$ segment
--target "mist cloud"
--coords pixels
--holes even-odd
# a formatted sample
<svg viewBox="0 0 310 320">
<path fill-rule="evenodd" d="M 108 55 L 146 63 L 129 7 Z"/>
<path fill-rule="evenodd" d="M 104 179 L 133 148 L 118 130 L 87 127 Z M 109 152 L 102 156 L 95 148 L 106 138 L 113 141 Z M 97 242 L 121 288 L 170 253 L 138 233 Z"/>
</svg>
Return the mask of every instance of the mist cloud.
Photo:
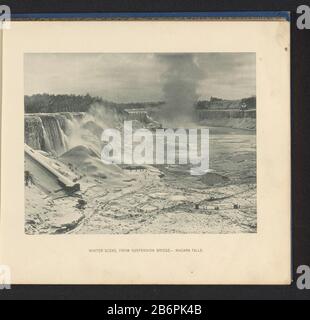
<svg viewBox="0 0 310 320">
<path fill-rule="evenodd" d="M 194 106 L 199 97 L 197 91 L 199 86 L 199 82 L 203 77 L 203 73 L 196 61 L 194 55 L 190 54 L 159 54 L 158 59 L 161 64 L 165 65 L 165 70 L 162 74 L 161 78 L 163 95 L 163 100 L 165 101 L 165 105 L 162 109 L 162 117 L 170 122 L 173 120 L 185 120 L 187 121 L 193 119 L 194 110 Z"/>
</svg>

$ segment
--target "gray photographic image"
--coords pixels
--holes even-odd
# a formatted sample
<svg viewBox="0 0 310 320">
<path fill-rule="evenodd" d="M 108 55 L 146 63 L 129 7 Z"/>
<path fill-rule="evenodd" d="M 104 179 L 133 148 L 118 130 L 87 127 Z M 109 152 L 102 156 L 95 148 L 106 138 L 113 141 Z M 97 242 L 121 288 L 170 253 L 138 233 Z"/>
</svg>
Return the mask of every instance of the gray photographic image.
<svg viewBox="0 0 310 320">
<path fill-rule="evenodd" d="M 47 234 L 51 235 L 68 234 L 228 234 L 257 233 L 256 132 L 256 54 L 251 52 L 207 52 L 203 53 L 24 53 L 24 132 L 25 234 L 30 235 Z"/>
</svg>

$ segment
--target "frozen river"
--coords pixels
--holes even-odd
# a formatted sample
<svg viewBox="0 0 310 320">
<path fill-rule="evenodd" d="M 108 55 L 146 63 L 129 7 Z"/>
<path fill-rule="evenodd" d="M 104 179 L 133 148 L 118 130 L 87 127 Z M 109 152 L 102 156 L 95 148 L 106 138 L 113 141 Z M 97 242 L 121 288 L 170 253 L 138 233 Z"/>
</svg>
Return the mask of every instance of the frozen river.
<svg viewBox="0 0 310 320">
<path fill-rule="evenodd" d="M 191 233 L 252 233 L 257 231 L 256 216 L 256 134 L 252 131 L 224 128 L 210 128 L 210 168 L 215 172 L 209 176 L 191 176 L 188 172 L 186 166 L 160 166 L 165 176 L 160 178 L 156 171 L 148 170 L 133 172 L 127 172 L 122 176 L 116 179 L 108 179 L 100 180 L 88 177 L 81 180 L 81 187 L 83 198 L 87 203 L 86 208 L 80 209 L 75 207 L 76 199 L 71 197 L 67 197 L 55 200 L 51 203 L 44 194 L 40 194 L 32 188 L 26 188 L 27 198 L 31 199 L 32 212 L 38 213 L 43 222 L 28 229 L 28 233 L 63 233 L 98 234 Z M 70 225 L 70 229 L 61 227 L 62 214 L 64 218 L 73 215 L 78 223 Z"/>
</svg>

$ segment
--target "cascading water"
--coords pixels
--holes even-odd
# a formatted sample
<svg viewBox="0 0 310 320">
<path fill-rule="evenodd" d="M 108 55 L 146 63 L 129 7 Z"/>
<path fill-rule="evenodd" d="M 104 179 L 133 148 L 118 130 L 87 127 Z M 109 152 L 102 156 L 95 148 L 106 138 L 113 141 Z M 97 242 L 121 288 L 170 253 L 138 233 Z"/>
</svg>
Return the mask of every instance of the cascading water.
<svg viewBox="0 0 310 320">
<path fill-rule="evenodd" d="M 77 118 L 81 118 L 81 114 L 62 113 L 60 114 L 31 114 L 25 115 L 25 143 L 34 149 L 46 151 L 54 154 L 59 155 L 65 152 L 69 147 L 69 138 L 78 122 Z"/>
<path fill-rule="evenodd" d="M 99 152 L 101 149 L 101 134 L 103 129 L 111 126 L 111 124 L 120 128 L 125 118 L 124 114 L 113 109 L 106 108 L 102 105 L 94 105 L 87 113 L 81 112 L 40 113 L 29 114 L 25 114 L 25 143 L 35 150 L 42 150 L 55 155 L 59 156 L 72 148 L 81 145 L 89 147 Z"/>
<path fill-rule="evenodd" d="M 59 121 L 56 117 L 48 115 L 44 115 L 46 116 L 41 116 L 41 119 L 43 124 L 43 128 L 45 129 L 47 136 L 49 142 L 52 150 L 57 154 L 61 154 L 61 153 L 65 152 L 66 148 L 65 140 L 64 138 L 64 134 L 60 126 Z"/>
<path fill-rule="evenodd" d="M 41 118 L 38 116 L 25 116 L 25 143 L 30 146 L 34 149 L 50 151 L 51 150 L 45 150 L 47 149 L 46 142 L 46 137 L 44 137 L 44 132 L 45 132 Z"/>
</svg>

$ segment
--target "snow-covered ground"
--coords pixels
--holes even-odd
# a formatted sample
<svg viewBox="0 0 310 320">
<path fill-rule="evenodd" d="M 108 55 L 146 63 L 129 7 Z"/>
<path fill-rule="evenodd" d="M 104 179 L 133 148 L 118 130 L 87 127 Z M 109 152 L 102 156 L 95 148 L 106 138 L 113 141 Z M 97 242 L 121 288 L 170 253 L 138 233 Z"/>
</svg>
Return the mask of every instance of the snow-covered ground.
<svg viewBox="0 0 310 320">
<path fill-rule="evenodd" d="M 69 233 L 92 234 L 169 233 L 245 233 L 256 232 L 256 137 L 253 132 L 223 128 L 211 128 L 210 135 L 210 166 L 222 179 L 216 179 L 209 177 L 193 177 L 188 174 L 180 167 L 163 167 L 159 168 L 165 175 L 160 177 L 157 170 L 130 171 L 104 165 L 93 151 L 82 146 L 71 149 L 56 160 L 62 163 L 62 170 L 70 172 L 79 178 L 78 182 L 81 186 L 81 192 L 75 196 L 49 195 L 38 185 L 32 185 L 25 187 L 25 199 L 26 221 L 25 230 L 27 234 L 52 234 Z M 82 206 L 77 202 L 82 199 L 87 203 Z"/>
</svg>

